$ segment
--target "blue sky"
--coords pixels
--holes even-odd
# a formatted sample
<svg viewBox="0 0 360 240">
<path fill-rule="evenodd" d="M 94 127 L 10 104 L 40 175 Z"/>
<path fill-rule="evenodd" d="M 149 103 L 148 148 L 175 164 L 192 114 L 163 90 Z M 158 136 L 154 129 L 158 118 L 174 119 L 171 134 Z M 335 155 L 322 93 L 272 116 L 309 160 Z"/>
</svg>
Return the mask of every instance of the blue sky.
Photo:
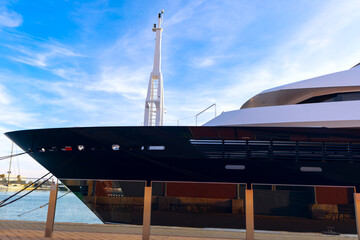
<svg viewBox="0 0 360 240">
<path fill-rule="evenodd" d="M 153 23 L 157 22 L 157 14 L 161 9 L 165 9 L 163 28 L 162 61 L 162 70 L 164 81 L 165 109 L 165 125 L 176 125 L 178 118 L 181 125 L 195 125 L 194 115 L 215 102 L 218 113 L 239 108 L 249 98 L 265 89 L 292 82 L 329 73 L 348 69 L 360 61 L 360 13 L 360 0 L 318 1 L 314 0 L 240 1 L 195 0 L 191 1 L 104 1 L 54 1 L 48 0 L 28 1 L 24 0 L 14 1 L 0 0 L 0 112 L 0 132 L 20 129 L 83 126 L 141 125 L 143 121 L 145 95 L 149 76 L 152 69 L 155 35 L 151 30 Z M 21 174 L 27 176 L 39 176 L 43 171 L 36 162 L 27 157 L 19 157 Z M 0 153 L 5 156 L 10 152 L 11 143 L 2 135 Z M 211 110 L 198 120 L 203 123 L 212 118 L 215 113 Z M 0 164 L 0 173 L 6 173 L 8 163 L 4 160 Z"/>
</svg>

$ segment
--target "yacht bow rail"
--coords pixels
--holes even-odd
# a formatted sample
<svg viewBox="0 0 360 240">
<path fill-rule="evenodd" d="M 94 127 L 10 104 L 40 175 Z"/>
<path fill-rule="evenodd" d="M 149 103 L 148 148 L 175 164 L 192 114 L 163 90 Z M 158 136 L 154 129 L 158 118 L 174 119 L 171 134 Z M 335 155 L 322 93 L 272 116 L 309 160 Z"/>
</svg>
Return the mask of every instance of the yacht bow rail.
<svg viewBox="0 0 360 240">
<path fill-rule="evenodd" d="M 31 150 L 27 151 L 15 154 L 12 154 L 5 156 L 0 157 L 0 161 L 3 160 L 4 160 L 14 157 L 26 154 L 27 153 L 32 152 L 30 151 Z"/>
</svg>

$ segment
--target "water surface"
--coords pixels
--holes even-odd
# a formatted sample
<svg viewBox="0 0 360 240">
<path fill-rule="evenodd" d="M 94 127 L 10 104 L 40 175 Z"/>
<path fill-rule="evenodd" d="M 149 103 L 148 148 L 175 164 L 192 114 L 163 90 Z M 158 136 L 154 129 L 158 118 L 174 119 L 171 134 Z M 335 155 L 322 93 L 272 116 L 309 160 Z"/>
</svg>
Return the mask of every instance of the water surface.
<svg viewBox="0 0 360 240">
<path fill-rule="evenodd" d="M 35 191 L 31 193 L 23 198 L 13 203 L 3 207 L 0 207 L 0 220 L 11 220 L 34 221 L 40 221 L 44 222 L 46 221 L 48 205 L 44 207 L 23 215 L 20 215 L 26 212 L 39 207 L 47 203 L 48 204 L 50 191 L 45 191 Z M 60 199 L 58 199 L 57 204 L 55 216 L 55 222 L 63 222 L 86 223 L 103 223 L 72 193 L 71 192 Z M 0 201 L 15 193 L 14 191 L 0 191 Z M 67 192 L 59 191 L 57 196 L 60 197 Z M 20 195 L 26 193 L 24 190 Z M 17 198 L 19 195 L 14 197 Z"/>
</svg>

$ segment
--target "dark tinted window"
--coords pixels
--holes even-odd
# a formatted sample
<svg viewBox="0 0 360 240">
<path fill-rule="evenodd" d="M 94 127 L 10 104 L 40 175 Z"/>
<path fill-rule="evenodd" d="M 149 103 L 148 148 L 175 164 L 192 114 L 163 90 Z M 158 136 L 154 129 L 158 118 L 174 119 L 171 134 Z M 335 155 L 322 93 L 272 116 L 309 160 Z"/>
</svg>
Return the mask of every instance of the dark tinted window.
<svg viewBox="0 0 360 240">
<path fill-rule="evenodd" d="M 345 101 L 349 101 L 360 100 L 360 92 L 350 92 L 346 93 L 338 93 L 325 95 L 313 97 L 298 103 L 299 104 L 313 103 L 326 102 Z"/>
</svg>

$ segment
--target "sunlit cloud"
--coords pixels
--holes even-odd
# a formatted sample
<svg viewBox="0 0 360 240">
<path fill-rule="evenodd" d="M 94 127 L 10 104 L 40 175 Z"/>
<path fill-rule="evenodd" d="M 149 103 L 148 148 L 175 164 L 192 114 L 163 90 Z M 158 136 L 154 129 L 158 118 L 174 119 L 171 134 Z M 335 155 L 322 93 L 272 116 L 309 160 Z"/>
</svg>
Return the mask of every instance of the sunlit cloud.
<svg viewBox="0 0 360 240">
<path fill-rule="evenodd" d="M 217 89 L 218 93 L 214 92 L 214 96 L 223 96 L 221 102 L 221 109 L 232 110 L 227 106 L 233 106 L 234 101 L 239 103 L 239 107 L 249 98 L 263 90 L 280 85 L 334 72 L 348 69 L 360 61 L 360 50 L 357 46 L 360 39 L 359 33 L 351 23 L 360 21 L 360 15 L 356 14 L 360 11 L 360 3 L 357 1 L 349 1 L 345 4 L 341 4 L 337 1 L 332 1 L 317 15 L 303 24 L 293 35 L 284 36 L 279 40 L 279 44 L 271 51 L 269 55 L 264 55 L 256 65 L 249 66 L 245 68 L 239 65 L 239 69 L 234 69 L 226 78 L 237 79 L 237 82 L 231 81 L 223 86 L 221 90 Z"/>
<path fill-rule="evenodd" d="M 49 43 L 42 44 L 44 43 L 35 42 L 37 46 L 33 49 L 29 47 L 12 45 L 14 46 L 7 46 L 12 49 L 18 53 L 13 56 L 9 56 L 10 59 L 26 64 L 33 66 L 38 67 L 44 68 L 49 67 L 49 68 L 54 66 L 54 63 L 52 61 L 58 60 L 62 58 L 75 57 L 80 57 L 81 55 L 76 53 L 71 50 L 61 46 L 53 45 Z"/>
<path fill-rule="evenodd" d="M 197 67 L 198 68 L 204 68 L 213 66 L 216 62 L 215 58 L 210 56 L 210 57 L 201 58 L 197 58 L 193 60 L 193 66 Z"/>
<path fill-rule="evenodd" d="M 95 91 L 102 91 L 121 94 L 123 96 L 130 99 L 136 99 L 141 100 L 145 98 L 147 89 L 147 79 L 150 75 L 147 69 L 130 69 L 122 67 L 113 69 L 105 67 L 101 73 L 99 77 L 100 80 L 86 85 L 85 88 L 86 90 Z"/>
<path fill-rule="evenodd" d="M 22 15 L 12 10 L 9 10 L 7 7 L 0 3 L 0 27 L 17 27 L 21 25 L 23 21 Z"/>
<path fill-rule="evenodd" d="M 184 6 L 181 6 L 184 4 L 180 3 L 177 3 L 180 5 L 177 11 L 172 14 L 167 20 L 166 18 L 166 25 L 169 26 L 176 24 L 178 24 L 186 20 L 193 18 L 194 16 L 197 12 L 198 7 L 202 5 L 205 1 L 206 0 L 195 0 L 197 1 L 192 1 Z"/>
</svg>

